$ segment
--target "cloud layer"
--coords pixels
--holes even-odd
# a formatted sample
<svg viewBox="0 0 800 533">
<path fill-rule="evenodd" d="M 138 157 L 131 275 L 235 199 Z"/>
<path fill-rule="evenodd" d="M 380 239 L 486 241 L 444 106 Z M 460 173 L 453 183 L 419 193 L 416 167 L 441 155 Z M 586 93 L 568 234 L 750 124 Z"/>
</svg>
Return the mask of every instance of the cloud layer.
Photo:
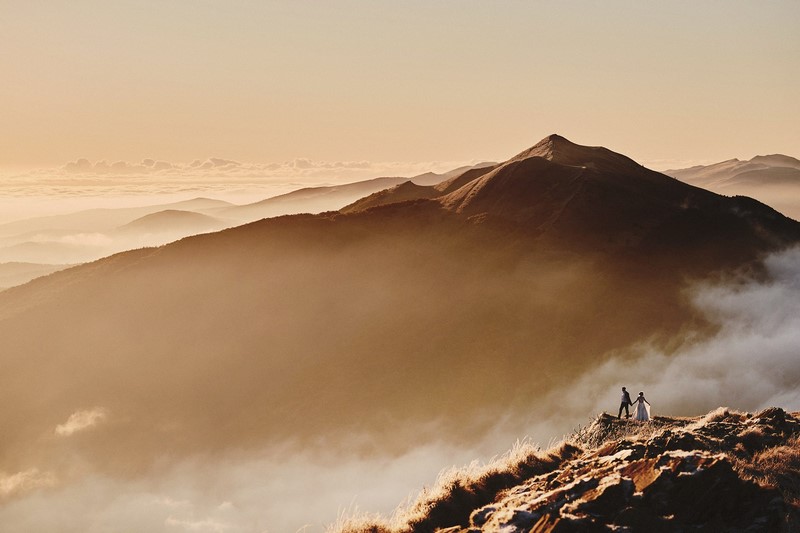
<svg viewBox="0 0 800 533">
<path fill-rule="evenodd" d="M 668 354 L 646 345 L 632 348 L 629 352 L 608 360 L 595 369 L 589 369 L 570 384 L 565 384 L 568 394 L 549 400 L 551 405 L 567 398 L 571 418 L 578 423 L 580 412 L 616 411 L 620 387 L 625 385 L 632 391 L 643 391 L 653 406 L 653 413 L 667 415 L 695 415 L 722 406 L 751 411 L 774 405 L 790 410 L 800 410 L 800 359 L 797 354 L 800 343 L 800 247 L 766 258 L 768 281 L 758 281 L 751 278 L 733 280 L 724 284 L 707 284 L 696 287 L 693 298 L 694 303 L 719 329 L 711 337 L 697 341 L 687 336 L 683 348 L 674 354 Z"/>
<path fill-rule="evenodd" d="M 0 477 L 0 493 L 10 500 L 0 508 L 0 522 L 21 531 L 106 531 L 120 524 L 141 531 L 219 531 L 232 532 L 295 531 L 308 524 L 308 531 L 319 531 L 341 511 L 356 506 L 364 510 L 388 512 L 407 495 L 432 482 L 440 468 L 505 451 L 514 436 L 529 434 L 544 444 L 601 411 L 617 411 L 619 387 L 625 385 L 634 392 L 644 391 L 657 415 L 699 415 L 721 405 L 751 411 L 773 404 L 792 410 L 800 410 L 800 360 L 796 357 L 800 339 L 800 248 L 766 258 L 766 277 L 757 279 L 744 277 L 694 287 L 693 302 L 718 328 L 704 339 L 686 335 L 681 348 L 670 354 L 645 345 L 632 347 L 593 367 L 586 367 L 558 391 L 524 413 L 505 410 L 494 428 L 486 429 L 480 442 L 469 447 L 428 442 L 399 455 L 360 456 L 352 451 L 330 449 L 324 454 L 294 449 L 265 449 L 253 454 L 224 453 L 211 457 L 183 457 L 136 478 L 118 479 L 87 470 L 58 484 L 54 475 L 36 467 Z M 56 426 L 54 437 L 66 446 L 110 417 L 102 407 L 77 410 Z"/>
<path fill-rule="evenodd" d="M 179 163 L 147 158 L 139 162 L 118 161 L 110 162 L 105 160 L 93 161 L 83 158 L 68 162 L 56 171 L 66 175 L 105 176 L 176 176 L 183 175 L 206 176 L 270 177 L 281 176 L 339 176 L 343 174 L 358 175 L 368 172 L 376 177 L 381 175 L 402 176 L 411 176 L 429 171 L 444 171 L 461 166 L 463 162 L 424 162 L 418 163 L 400 162 L 340 161 L 319 161 L 306 158 L 298 158 L 278 163 L 247 163 L 224 158 L 212 157 L 204 160 L 196 159 L 190 163 Z"/>
</svg>

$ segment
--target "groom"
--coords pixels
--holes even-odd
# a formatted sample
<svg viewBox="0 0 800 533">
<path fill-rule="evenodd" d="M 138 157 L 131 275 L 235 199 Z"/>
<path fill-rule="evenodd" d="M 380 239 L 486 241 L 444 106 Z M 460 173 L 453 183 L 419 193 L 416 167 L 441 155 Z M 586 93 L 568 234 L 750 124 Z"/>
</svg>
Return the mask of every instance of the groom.
<svg viewBox="0 0 800 533">
<path fill-rule="evenodd" d="M 622 387 L 622 393 L 621 402 L 618 415 L 618 419 L 621 418 L 622 412 L 624 408 L 626 414 L 626 418 L 630 418 L 629 407 L 632 403 L 631 398 L 625 387 Z"/>
</svg>

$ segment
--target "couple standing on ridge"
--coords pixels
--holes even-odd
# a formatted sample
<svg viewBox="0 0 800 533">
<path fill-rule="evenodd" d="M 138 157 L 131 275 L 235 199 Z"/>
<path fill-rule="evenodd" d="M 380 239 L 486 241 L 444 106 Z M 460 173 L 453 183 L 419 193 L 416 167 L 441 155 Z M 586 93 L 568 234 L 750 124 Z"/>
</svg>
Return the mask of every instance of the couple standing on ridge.
<svg viewBox="0 0 800 533">
<path fill-rule="evenodd" d="M 625 410 L 626 415 L 626 419 L 631 417 L 627 406 L 637 404 L 634 414 L 634 420 L 639 421 L 646 421 L 650 420 L 650 404 L 645 398 L 643 392 L 640 392 L 636 401 L 632 403 L 630 395 L 624 386 L 622 389 L 622 394 L 618 417 L 621 418 L 622 411 Z"/>
</svg>

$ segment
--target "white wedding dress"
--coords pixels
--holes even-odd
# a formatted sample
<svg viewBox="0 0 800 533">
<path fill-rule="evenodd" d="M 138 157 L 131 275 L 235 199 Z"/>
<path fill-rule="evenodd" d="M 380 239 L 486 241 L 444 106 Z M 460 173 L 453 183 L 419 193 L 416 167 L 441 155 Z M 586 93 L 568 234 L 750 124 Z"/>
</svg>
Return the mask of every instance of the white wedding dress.
<svg viewBox="0 0 800 533">
<path fill-rule="evenodd" d="M 633 402 L 635 406 L 634 420 L 639 421 L 649 421 L 651 417 L 650 414 L 650 405 L 644 401 L 644 397 L 640 396 Z"/>
</svg>

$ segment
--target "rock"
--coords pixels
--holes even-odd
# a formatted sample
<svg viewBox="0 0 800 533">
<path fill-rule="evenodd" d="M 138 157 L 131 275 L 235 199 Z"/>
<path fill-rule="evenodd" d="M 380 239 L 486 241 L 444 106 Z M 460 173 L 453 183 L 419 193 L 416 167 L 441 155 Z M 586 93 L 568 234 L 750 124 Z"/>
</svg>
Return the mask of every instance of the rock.
<svg viewBox="0 0 800 533">
<path fill-rule="evenodd" d="M 634 492 L 634 484 L 631 479 L 623 478 L 618 474 L 603 478 L 596 488 L 588 491 L 581 495 L 579 500 L 564 506 L 563 512 L 578 515 L 607 516 L 614 513 L 619 509 L 625 507 L 630 500 Z"/>
<path fill-rule="evenodd" d="M 470 517 L 470 524 L 474 526 L 481 526 L 485 524 L 496 510 L 496 507 L 490 505 L 474 511 L 473 512 Z"/>
<path fill-rule="evenodd" d="M 631 532 L 676 533 L 685 531 L 716 532 L 800 531 L 800 511 L 788 502 L 796 501 L 800 475 L 792 466 L 800 461 L 800 445 L 792 436 L 800 433 L 800 419 L 778 408 L 769 408 L 754 416 L 719 410 L 706 417 L 691 419 L 659 419 L 656 431 L 606 416 L 580 432 L 580 439 L 598 444 L 582 451 L 578 448 L 554 470 L 530 476 L 515 486 L 499 492 L 493 502 L 473 511 L 467 528 L 459 526 L 439 531 L 450 533 L 504 532 L 513 533 Z M 766 479 L 765 469 L 769 469 L 770 478 L 781 490 L 752 480 Z M 617 438 L 625 430 L 639 432 L 640 438 Z M 769 452 L 769 462 L 758 458 L 764 449 Z M 785 483 L 781 480 L 787 476 L 792 478 Z"/>
<path fill-rule="evenodd" d="M 619 471 L 621 475 L 631 479 L 635 487 L 635 492 L 640 492 L 644 490 L 651 484 L 652 484 L 659 475 L 660 471 L 655 467 L 657 459 L 642 459 L 623 466 Z"/>
<path fill-rule="evenodd" d="M 615 516 L 613 520 L 614 525 L 626 528 L 633 532 L 666 533 L 670 533 L 676 530 L 676 525 L 668 520 L 638 507 L 626 507 Z"/>
<path fill-rule="evenodd" d="M 607 531 L 607 529 L 598 524 L 588 520 L 573 519 L 551 515 L 544 515 L 530 530 L 531 533 L 598 533 Z"/>
<path fill-rule="evenodd" d="M 643 492 L 642 508 L 660 516 L 672 516 L 674 521 L 687 526 L 705 525 L 717 529 L 743 528 L 759 517 L 773 524 L 786 509 L 771 508 L 770 503 L 774 497 L 773 489 L 761 487 L 750 481 L 741 479 L 725 456 L 698 452 L 674 452 L 665 454 L 655 465 L 661 470 L 658 476 Z"/>
</svg>

